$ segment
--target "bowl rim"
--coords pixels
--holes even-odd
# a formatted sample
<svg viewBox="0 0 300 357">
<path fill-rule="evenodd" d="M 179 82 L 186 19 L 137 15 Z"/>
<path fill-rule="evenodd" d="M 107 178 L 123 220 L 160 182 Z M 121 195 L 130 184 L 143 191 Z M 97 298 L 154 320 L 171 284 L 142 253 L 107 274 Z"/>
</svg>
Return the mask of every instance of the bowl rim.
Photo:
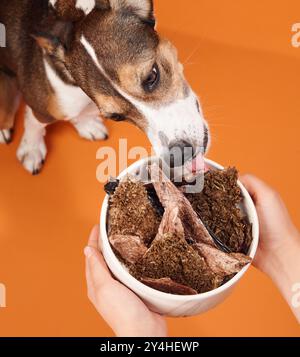
<svg viewBox="0 0 300 357">
<path fill-rule="evenodd" d="M 104 258 L 107 264 L 108 257 L 116 269 L 113 272 L 117 279 L 119 280 L 118 273 L 123 276 L 126 283 L 122 282 L 137 294 L 141 294 L 141 296 L 148 296 L 180 302 L 188 302 L 207 299 L 221 294 L 233 287 L 243 276 L 252 264 L 252 262 L 240 270 L 234 277 L 224 284 L 217 288 L 207 292 L 193 295 L 178 295 L 159 291 L 144 284 L 131 275 L 125 267 L 115 255 L 110 245 L 107 233 L 107 216 L 109 195 L 106 195 L 102 204 L 100 219 L 100 232 L 99 239 L 102 243 Z M 242 183 L 238 179 L 238 184 L 241 189 L 243 197 L 247 201 L 248 211 L 248 215 L 251 216 L 252 224 L 252 234 L 253 238 L 248 255 L 253 259 L 255 257 L 259 241 L 259 222 L 255 206 L 250 195 Z M 137 169 L 151 160 L 155 159 L 155 157 L 146 157 L 135 162 L 119 174 L 118 179 L 122 178 L 131 172 Z M 224 167 L 212 160 L 205 158 L 205 163 L 209 166 L 216 169 L 224 170 Z"/>
</svg>

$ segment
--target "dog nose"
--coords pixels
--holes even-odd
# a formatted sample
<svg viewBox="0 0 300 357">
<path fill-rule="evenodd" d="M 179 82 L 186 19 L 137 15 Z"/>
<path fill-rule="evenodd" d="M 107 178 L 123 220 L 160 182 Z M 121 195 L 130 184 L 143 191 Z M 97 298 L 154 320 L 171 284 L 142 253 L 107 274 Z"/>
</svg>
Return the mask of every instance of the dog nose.
<svg viewBox="0 0 300 357">
<path fill-rule="evenodd" d="M 184 163 L 192 158 L 194 154 L 193 145 L 190 143 L 184 140 L 180 140 L 180 141 L 173 142 L 169 145 L 170 165 L 171 168 L 183 166 Z"/>
</svg>

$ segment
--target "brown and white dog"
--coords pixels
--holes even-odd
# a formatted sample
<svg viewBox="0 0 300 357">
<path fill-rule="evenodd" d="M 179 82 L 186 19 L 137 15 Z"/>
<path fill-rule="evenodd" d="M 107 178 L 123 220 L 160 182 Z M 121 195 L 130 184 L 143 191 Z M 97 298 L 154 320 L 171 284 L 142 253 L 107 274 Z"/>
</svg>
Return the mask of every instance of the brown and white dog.
<svg viewBox="0 0 300 357">
<path fill-rule="evenodd" d="M 176 50 L 167 40 L 161 39 L 155 30 L 155 24 L 152 0 L 0 0 L 0 21 L 6 28 L 6 48 L 0 48 L 0 143 L 10 143 L 16 111 L 22 96 L 26 104 L 25 119 L 25 131 L 17 153 L 18 158 L 29 172 L 36 174 L 40 171 L 46 156 L 46 147 L 44 139 L 47 125 L 67 118 L 77 130 L 80 136 L 89 140 L 102 140 L 107 138 L 107 130 L 99 116 L 119 121 L 126 120 L 133 123 L 146 133 L 158 156 L 164 157 L 174 148 L 179 149 L 182 155 L 186 148 L 192 148 L 194 156 L 200 156 L 206 151 L 209 141 L 209 132 L 197 98 L 184 78 L 182 65 L 178 62 Z"/>
</svg>

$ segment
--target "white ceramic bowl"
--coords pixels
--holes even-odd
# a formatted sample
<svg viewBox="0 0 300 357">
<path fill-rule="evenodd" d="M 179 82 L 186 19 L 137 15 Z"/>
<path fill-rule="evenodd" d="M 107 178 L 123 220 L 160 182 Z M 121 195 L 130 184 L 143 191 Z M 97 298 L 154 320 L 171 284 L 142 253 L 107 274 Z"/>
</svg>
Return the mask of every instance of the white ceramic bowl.
<svg viewBox="0 0 300 357">
<path fill-rule="evenodd" d="M 217 289 L 201 294 L 188 296 L 176 295 L 161 292 L 151 288 L 143 284 L 130 275 L 126 268 L 118 259 L 115 255 L 110 245 L 107 234 L 108 195 L 106 196 L 102 206 L 100 225 L 103 255 L 108 266 L 112 273 L 116 278 L 139 296 L 147 305 L 151 310 L 164 315 L 174 317 L 187 316 L 191 316 L 206 312 L 222 302 L 232 293 L 233 289 L 248 269 L 249 265 L 245 267 L 229 281 Z M 249 250 L 249 257 L 254 258 L 257 249 L 259 238 L 259 230 L 258 219 L 255 207 L 251 198 L 244 186 L 239 182 L 244 200 L 242 208 L 252 224 L 253 241 Z M 120 174 L 119 179 L 128 174 L 133 175 L 138 175 L 141 171 L 145 169 L 148 163 L 151 158 L 146 158 L 135 163 Z M 225 169 L 220 165 L 206 158 L 206 163 L 209 167 L 219 169 Z"/>
</svg>

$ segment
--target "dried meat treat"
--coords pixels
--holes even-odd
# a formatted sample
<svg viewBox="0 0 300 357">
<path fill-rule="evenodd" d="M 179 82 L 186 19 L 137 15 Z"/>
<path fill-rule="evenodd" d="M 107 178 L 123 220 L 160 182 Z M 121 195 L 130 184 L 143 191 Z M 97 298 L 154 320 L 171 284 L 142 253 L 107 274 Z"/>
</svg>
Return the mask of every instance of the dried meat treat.
<svg viewBox="0 0 300 357">
<path fill-rule="evenodd" d="M 152 206 L 148 198 L 147 192 L 142 183 L 140 182 L 134 182 L 129 178 L 119 184 L 114 193 L 110 198 L 109 203 L 109 216 L 108 235 L 128 235 L 139 236 L 147 246 L 151 242 L 156 235 L 161 219 Z"/>
<path fill-rule="evenodd" d="M 144 185 L 145 189 L 147 190 L 148 198 L 153 207 L 156 211 L 159 216 L 162 216 L 164 212 L 164 209 L 160 202 L 158 198 L 155 190 L 152 183 L 149 183 Z M 120 180 L 116 178 L 111 177 L 109 181 L 105 184 L 104 189 L 105 192 L 110 196 L 114 194 L 116 189 L 119 185 L 120 184 Z"/>
<path fill-rule="evenodd" d="M 170 181 L 156 164 L 152 164 L 149 169 L 152 182 L 145 185 L 127 178 L 121 182 L 113 181 L 106 186 L 106 190 L 110 196 L 109 203 L 108 233 L 110 243 L 117 256 L 124 262 L 132 275 L 146 285 L 163 292 L 180 295 L 191 295 L 210 291 L 220 286 L 229 280 L 245 266 L 251 262 L 251 258 L 241 253 L 247 253 L 252 241 L 252 228 L 247 217 L 243 215 L 239 206 L 242 202 L 241 190 L 237 184 L 237 170 L 232 168 L 222 171 L 211 171 L 205 174 L 205 179 L 203 193 L 185 194 Z"/>
<path fill-rule="evenodd" d="M 251 258 L 243 254 L 237 253 L 233 253 L 229 254 L 225 253 L 218 249 L 206 244 L 202 243 L 197 243 L 192 246 L 205 260 L 208 266 L 215 274 L 219 276 L 226 277 L 237 273 L 245 266 L 251 262 Z"/>
<path fill-rule="evenodd" d="M 141 282 L 146 285 L 157 290 L 167 293 L 179 295 L 193 295 L 197 294 L 197 291 L 187 286 L 174 282 L 172 279 L 168 278 L 155 279 L 147 278 L 141 278 Z"/>
<path fill-rule="evenodd" d="M 187 242 L 184 236 L 184 231 L 183 226 L 178 215 L 179 209 L 178 207 L 174 209 L 167 209 L 161 223 L 157 237 L 155 238 L 147 252 L 139 262 L 135 266 L 131 267 L 131 272 L 139 281 L 143 278 L 160 279 L 167 277 L 179 284 L 188 286 L 200 293 L 214 289 L 222 284 L 222 279 L 210 270 L 204 258 L 199 255 Z"/>
<path fill-rule="evenodd" d="M 235 168 L 229 168 L 225 170 L 214 170 L 208 171 L 205 175 L 204 187 L 202 193 L 186 194 L 186 196 L 190 202 L 193 208 L 203 222 L 213 233 L 216 237 L 232 251 L 247 254 L 252 241 L 252 228 L 246 217 L 244 217 L 238 205 L 242 203 L 242 197 L 240 189 L 237 183 L 238 173 Z"/>
<path fill-rule="evenodd" d="M 188 200 L 164 174 L 160 168 L 156 164 L 152 164 L 149 169 L 151 174 L 151 179 L 160 201 L 165 208 L 174 209 L 178 206 L 179 212 L 179 217 L 182 222 L 185 232 L 186 239 L 193 240 L 197 242 L 203 242 L 215 246 L 215 244 L 212 238 L 207 230 L 193 209 L 193 208 Z"/>
<path fill-rule="evenodd" d="M 155 239 L 156 240 L 160 239 L 163 235 L 169 233 L 177 235 L 183 237 L 185 236 L 184 229 L 184 228 L 180 219 L 179 218 L 179 209 L 180 208 L 176 207 L 175 208 L 171 207 L 166 209 L 160 225 L 159 228 L 158 233 Z"/>
<path fill-rule="evenodd" d="M 159 279 L 167 277 L 180 284 L 188 286 L 200 293 L 212 290 L 219 286 L 223 282 L 208 267 L 204 259 L 188 244 L 184 238 L 171 234 L 166 234 L 158 240 L 155 239 L 148 251 L 140 261 L 136 265 L 131 268 L 131 272 L 137 279 L 146 278 Z"/>
<path fill-rule="evenodd" d="M 109 236 L 109 240 L 114 250 L 121 259 L 126 263 L 130 265 L 135 263 L 141 259 L 147 251 L 147 248 L 140 237 L 136 236 L 126 235 L 118 235 L 117 234 Z"/>
</svg>

